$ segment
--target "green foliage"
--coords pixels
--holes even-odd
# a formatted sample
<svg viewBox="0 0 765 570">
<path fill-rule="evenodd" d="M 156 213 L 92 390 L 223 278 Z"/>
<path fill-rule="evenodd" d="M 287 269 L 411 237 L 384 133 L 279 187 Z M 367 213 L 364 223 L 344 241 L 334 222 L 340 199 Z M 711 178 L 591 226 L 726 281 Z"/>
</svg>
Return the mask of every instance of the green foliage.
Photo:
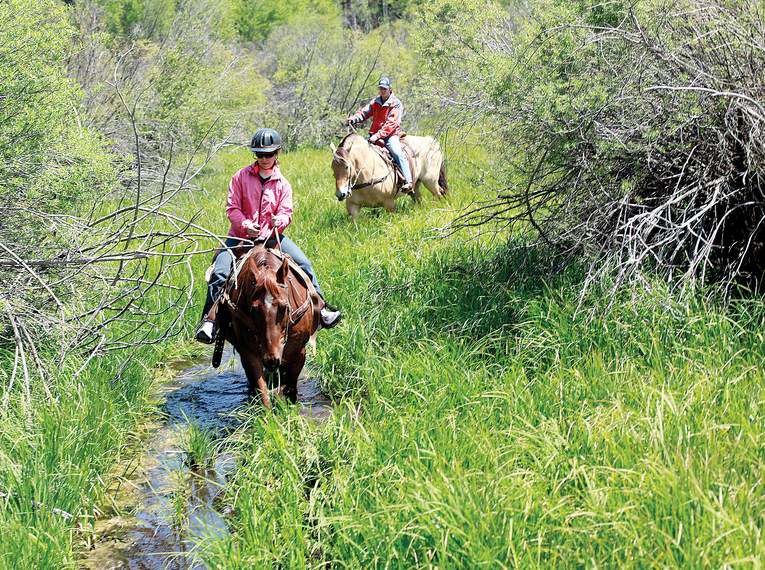
<svg viewBox="0 0 765 570">
<path fill-rule="evenodd" d="M 151 86 L 157 97 L 146 111 L 149 121 L 158 121 L 162 130 L 179 138 L 182 145 L 192 148 L 200 141 L 211 136 L 221 136 L 248 111 L 262 104 L 265 84 L 251 66 L 244 61 L 236 59 L 236 54 L 220 43 L 209 44 L 208 40 L 192 34 L 179 37 L 176 43 L 161 50 L 151 71 Z"/>
<path fill-rule="evenodd" d="M 64 10 L 53 2 L 26 2 L 22 0 L 14 0 L 0 5 L 0 21 L 3 31 L 3 41 L 0 47 L 0 83 L 3 92 L 2 127 L 0 134 L 0 157 L 2 163 L 20 161 L 31 155 L 44 152 L 52 141 L 57 141 L 64 131 L 65 118 L 71 111 L 70 105 L 74 97 L 74 87 L 66 76 L 66 69 L 62 64 L 68 52 L 73 30 L 67 24 Z"/>
<path fill-rule="evenodd" d="M 233 0 L 233 13 L 235 17 L 235 23 L 240 39 L 247 41 L 257 41 L 266 39 L 273 29 L 280 25 L 291 22 L 297 18 L 308 18 L 328 16 L 335 16 L 339 13 L 333 0 Z"/>
<path fill-rule="evenodd" d="M 267 122 L 284 130 L 290 145 L 323 144 L 338 132 L 339 120 L 371 94 L 380 73 L 390 74 L 412 115 L 434 114 L 433 100 L 450 99 L 471 110 L 455 124 L 492 126 L 507 160 L 487 162 L 492 143 L 446 150 L 460 157 L 448 203 L 401 204 L 395 215 L 366 211 L 355 227 L 335 200 L 327 149 L 286 153 L 280 161 L 295 190 L 295 220 L 287 232 L 312 259 L 327 296 L 346 314 L 341 328 L 322 332 L 313 366 L 337 408 L 325 425 L 307 421 L 288 405 L 271 414 L 254 414 L 234 442 L 241 467 L 228 490 L 233 534 L 211 539 L 201 552 L 211 567 L 336 566 L 349 567 L 608 566 L 723 566 L 763 559 L 763 380 L 765 306 L 759 301 L 739 301 L 726 308 L 693 289 L 682 297 L 647 275 L 646 288 L 605 301 L 605 292 L 593 288 L 582 298 L 583 269 L 573 264 L 559 276 L 545 252 L 472 234 L 473 242 L 433 240 L 433 229 L 504 181 L 522 176 L 540 140 L 554 140 L 549 160 L 560 161 L 573 149 L 573 131 L 559 128 L 602 104 L 615 84 L 613 70 L 604 67 L 589 75 L 601 45 L 587 42 L 584 28 L 548 34 L 566 21 L 606 26 L 622 20 L 625 2 L 538 0 L 528 14 L 526 3 L 434 0 L 410 23 L 384 23 L 421 10 L 421 2 L 342 3 L 344 16 L 357 9 L 356 29 L 380 26 L 368 35 L 344 27 L 338 7 L 331 0 L 196 2 L 100 1 L 115 50 L 138 36 L 134 98 L 140 95 L 139 128 L 147 147 L 173 136 L 185 151 L 208 133 L 219 134 L 238 120 Z M 76 544 L 102 498 L 104 477 L 128 445 L 130 432 L 149 409 L 147 370 L 167 355 L 161 347 L 95 359 L 84 367 L 76 357 L 61 363 L 52 344 L 41 355 L 49 375 L 13 376 L 14 351 L 0 343 L 0 566 L 57 568 L 76 565 Z M 92 130 L 66 66 L 75 33 L 59 3 L 12 0 L 0 4 L 0 94 L 0 197 L 5 205 L 82 213 L 128 169 Z M 239 149 L 209 167 L 204 192 L 187 193 L 178 208 L 198 224 L 225 232 L 224 195 L 231 174 L 251 161 L 251 154 Z M 0 226 L 32 247 L 66 241 L 64 230 L 42 232 L 33 217 L 17 217 Z M 204 466 L 216 452 L 208 433 L 192 425 L 184 445 L 193 462 Z M 162 313 L 170 299 L 159 296 L 144 299 L 140 309 L 157 327 L 177 316 Z M 233 38 L 267 46 L 262 52 L 243 52 Z M 209 260 L 198 256 L 191 265 L 201 276 Z M 117 327 L 105 331 L 112 339 L 130 333 Z M 599 141 L 598 153 L 614 152 L 608 141 Z M 201 306 L 205 288 L 198 286 L 195 302 Z M 178 267 L 178 285 L 188 278 Z"/>
<path fill-rule="evenodd" d="M 134 149 L 135 143 L 128 110 L 133 109 L 141 140 L 144 162 L 148 162 L 161 151 L 165 156 L 171 146 L 174 152 L 191 152 L 205 141 L 231 135 L 233 126 L 250 121 L 250 116 L 264 101 L 263 94 L 269 84 L 258 72 L 255 59 L 243 54 L 234 39 L 234 5 L 230 2 L 212 2 L 208 0 L 194 0 L 173 5 L 169 24 L 161 28 L 149 26 L 150 10 L 160 10 L 160 6 L 148 3 L 140 24 L 122 31 L 103 32 L 90 21 L 104 15 L 86 3 L 74 6 L 73 19 L 80 27 L 80 42 L 89 48 L 74 53 L 72 66 L 88 97 L 87 119 L 109 133 L 115 146 L 125 150 Z M 105 66 L 93 65 L 93 59 L 111 62 Z M 115 75 L 114 65 L 118 66 L 117 85 L 113 86 Z"/>
<path fill-rule="evenodd" d="M 342 5 L 345 19 L 351 28 L 359 28 L 369 31 L 376 27 L 405 18 L 416 12 L 428 8 L 428 0 L 342 0 Z"/>
<path fill-rule="evenodd" d="M 143 351 L 133 365 L 123 368 L 118 359 L 96 360 L 75 376 L 80 364 L 76 359 L 63 363 L 47 361 L 52 373 L 46 380 L 33 376 L 28 401 L 19 386 L 24 382 L 17 376 L 15 389 L 8 385 L 14 355 L 0 350 L 0 381 L 3 387 L 0 393 L 0 490 L 3 494 L 0 517 L 3 539 L 0 549 L 0 568 L 60 568 L 74 565 L 76 557 L 72 547 L 76 528 L 80 525 L 86 530 L 91 523 L 94 511 L 103 501 L 103 477 L 120 457 L 124 457 L 135 425 L 147 412 L 149 383 L 143 365 L 156 362 L 161 353 L 156 350 Z M 46 381 L 57 399 L 47 400 L 41 384 Z"/>
<path fill-rule="evenodd" d="M 197 469 L 206 469 L 213 465 L 216 453 L 214 435 L 210 430 L 200 426 L 187 418 L 188 426 L 182 437 L 181 447 L 185 452 L 191 467 Z"/>
<path fill-rule="evenodd" d="M 450 101 L 457 102 L 459 109 L 481 109 L 481 112 L 473 112 L 466 123 L 475 129 L 485 125 L 494 125 L 502 107 L 492 100 L 508 70 L 513 68 L 516 62 L 515 54 L 494 49 L 497 45 L 508 46 L 508 38 L 515 34 L 515 17 L 495 2 L 442 0 L 435 0 L 415 18 L 410 41 L 418 62 L 418 72 L 423 100 Z M 500 148 L 508 146 L 496 137 L 483 137 L 481 143 L 489 148 L 496 142 Z M 444 122 L 447 129 L 456 122 L 452 112 L 447 112 Z M 461 128 L 463 136 L 468 129 Z"/>
<path fill-rule="evenodd" d="M 176 0 L 93 0 L 95 4 L 100 5 L 104 12 L 104 19 L 108 29 L 113 35 L 139 35 L 145 37 L 159 37 L 168 32 L 176 13 L 177 5 Z"/>
<path fill-rule="evenodd" d="M 94 196 L 111 188 L 117 182 L 112 153 L 107 152 L 103 139 L 84 124 L 78 87 L 67 77 L 66 65 L 75 31 L 69 23 L 66 12 L 58 3 L 50 1 L 37 2 L 14 0 L 0 4 L 0 26 L 3 30 L 3 41 L 0 47 L 0 91 L 3 95 L 3 103 L 0 107 L 0 206 L 13 208 L 9 214 L 15 221 L 0 228 L 0 235 L 8 240 L 34 243 L 48 235 L 51 228 L 39 228 L 39 221 L 26 217 L 29 209 L 41 211 L 70 211 Z M 67 240 L 68 236 L 55 231 L 57 239 Z"/>
<path fill-rule="evenodd" d="M 763 267 L 759 247 L 764 235 L 760 221 L 765 211 L 755 197 L 761 195 L 762 137 L 752 135 L 763 128 L 761 78 L 753 70 L 761 66 L 763 28 L 759 2 L 656 0 L 635 3 L 621 2 L 539 0 L 528 3 L 528 13 L 480 11 L 477 4 L 440 0 L 422 18 L 424 25 L 417 44 L 438 89 L 450 95 L 452 110 L 466 122 L 487 128 L 486 143 L 505 156 L 506 187 L 492 208 L 483 208 L 469 223 L 501 219 L 504 228 L 531 223 L 544 240 L 568 251 L 577 250 L 591 256 L 593 274 L 604 266 L 616 265 L 625 281 L 639 268 L 660 269 L 671 278 L 717 280 L 727 283 L 759 280 Z M 728 55 L 720 58 L 721 45 Z"/>
<path fill-rule="evenodd" d="M 392 25 L 379 28 L 368 34 L 346 29 L 338 17 L 302 16 L 275 29 L 269 41 L 268 58 L 272 88 L 268 95 L 270 106 L 262 111 L 266 118 L 283 131 L 289 146 L 310 145 L 320 146 L 340 133 L 342 120 L 376 94 L 376 82 L 382 73 L 393 77 L 396 92 L 404 101 L 405 109 L 418 108 L 410 98 L 417 74 L 416 61 L 406 44 L 406 28 L 402 25 Z M 404 124 L 412 126 L 408 113 Z"/>
</svg>

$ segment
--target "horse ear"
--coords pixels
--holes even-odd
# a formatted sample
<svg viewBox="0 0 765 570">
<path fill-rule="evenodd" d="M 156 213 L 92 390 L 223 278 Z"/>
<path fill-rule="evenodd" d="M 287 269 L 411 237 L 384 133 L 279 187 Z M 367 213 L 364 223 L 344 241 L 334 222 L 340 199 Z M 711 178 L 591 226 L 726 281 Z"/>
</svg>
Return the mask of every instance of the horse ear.
<svg viewBox="0 0 765 570">
<path fill-rule="evenodd" d="M 336 153 L 337 149 L 337 148 L 334 144 L 330 142 L 329 146 L 333 153 L 334 154 Z"/>
<path fill-rule="evenodd" d="M 283 284 L 287 283 L 289 272 L 289 262 L 287 258 L 284 258 L 282 264 L 278 270 L 276 274 L 277 282 Z"/>
</svg>

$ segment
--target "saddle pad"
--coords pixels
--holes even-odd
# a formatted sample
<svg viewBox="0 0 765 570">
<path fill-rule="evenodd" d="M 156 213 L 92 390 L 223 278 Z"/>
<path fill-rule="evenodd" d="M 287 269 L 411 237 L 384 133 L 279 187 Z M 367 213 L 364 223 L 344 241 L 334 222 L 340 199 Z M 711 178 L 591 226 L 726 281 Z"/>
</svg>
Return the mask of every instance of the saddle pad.
<svg viewBox="0 0 765 570">
<path fill-rule="evenodd" d="M 401 186 L 405 182 L 403 174 L 393 160 L 388 148 L 379 144 L 371 144 L 372 147 L 385 162 L 389 168 L 393 169 L 396 176 L 396 186 Z M 416 183 L 416 174 L 415 162 L 416 156 L 414 150 L 404 141 L 402 141 L 402 147 L 409 164 L 413 180 L 413 184 Z"/>
</svg>

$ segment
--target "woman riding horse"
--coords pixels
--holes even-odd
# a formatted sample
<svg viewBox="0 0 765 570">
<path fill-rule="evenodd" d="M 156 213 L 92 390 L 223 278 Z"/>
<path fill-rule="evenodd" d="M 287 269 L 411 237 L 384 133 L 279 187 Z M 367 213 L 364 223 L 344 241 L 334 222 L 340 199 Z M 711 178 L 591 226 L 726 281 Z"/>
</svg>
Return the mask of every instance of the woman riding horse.
<svg viewBox="0 0 765 570">
<path fill-rule="evenodd" d="M 233 270 L 235 259 L 232 248 L 251 246 L 253 241 L 265 241 L 266 248 L 273 248 L 280 244 L 282 252 L 290 255 L 310 278 L 318 294 L 323 296 L 310 261 L 298 246 L 283 234 L 292 219 L 292 187 L 278 167 L 278 157 L 282 144 L 281 136 L 274 129 L 262 128 L 257 131 L 252 138 L 250 149 L 255 155 L 256 162 L 240 170 L 232 177 L 229 187 L 226 212 L 231 224 L 224 250 L 217 255 L 209 284 L 202 320 L 194 338 L 201 342 L 210 344 L 216 339 L 216 325 L 209 311 L 219 296 L 228 277 Z M 341 318 L 341 313 L 325 303 L 321 311 L 322 328 L 331 328 L 337 325 Z"/>
</svg>

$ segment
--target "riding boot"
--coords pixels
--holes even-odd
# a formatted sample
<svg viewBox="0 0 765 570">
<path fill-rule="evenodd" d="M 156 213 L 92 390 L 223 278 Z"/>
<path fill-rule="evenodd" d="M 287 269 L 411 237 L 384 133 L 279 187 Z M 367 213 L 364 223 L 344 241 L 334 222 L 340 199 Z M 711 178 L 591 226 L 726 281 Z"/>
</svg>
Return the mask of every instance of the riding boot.
<svg viewBox="0 0 765 570">
<path fill-rule="evenodd" d="M 216 301 L 207 313 L 203 317 L 195 332 L 195 340 L 205 344 L 210 344 L 214 343 L 217 333 L 216 319 L 218 304 Z"/>
<path fill-rule="evenodd" d="M 338 325 L 342 318 L 342 313 L 335 307 L 326 302 L 323 297 L 321 297 L 324 302 L 324 306 L 322 307 L 320 312 L 321 316 L 321 327 L 329 329 Z"/>
</svg>

